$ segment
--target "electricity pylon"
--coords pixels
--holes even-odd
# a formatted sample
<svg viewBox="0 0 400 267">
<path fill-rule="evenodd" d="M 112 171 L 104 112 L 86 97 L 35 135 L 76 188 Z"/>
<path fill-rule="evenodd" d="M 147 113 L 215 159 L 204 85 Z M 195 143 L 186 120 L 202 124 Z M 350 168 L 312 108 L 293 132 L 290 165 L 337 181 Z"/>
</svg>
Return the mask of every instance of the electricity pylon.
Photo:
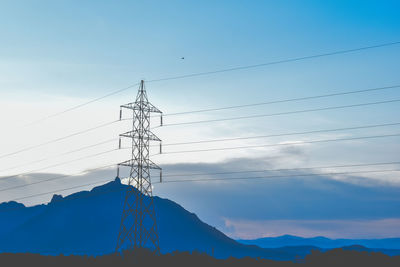
<svg viewBox="0 0 400 267">
<path fill-rule="evenodd" d="M 119 233 L 117 242 L 116 251 L 144 247 L 159 251 L 159 242 L 155 212 L 152 193 L 152 188 L 150 176 L 150 169 L 160 170 L 160 182 L 161 180 L 161 168 L 154 163 L 149 158 L 149 149 L 150 141 L 156 141 L 160 142 L 160 153 L 161 151 L 161 140 L 150 131 L 150 113 L 160 113 L 162 117 L 162 112 L 152 105 L 148 100 L 143 80 L 142 79 L 135 102 L 121 106 L 120 115 L 120 120 L 122 117 L 122 110 L 127 109 L 132 110 L 133 117 L 132 124 L 132 130 L 120 135 L 119 147 L 121 147 L 121 137 L 129 138 L 132 140 L 131 159 L 118 164 L 118 171 L 117 177 L 119 177 L 119 170 L 120 166 L 130 167 L 130 173 L 128 178 L 128 184 L 124 204 Z"/>
</svg>

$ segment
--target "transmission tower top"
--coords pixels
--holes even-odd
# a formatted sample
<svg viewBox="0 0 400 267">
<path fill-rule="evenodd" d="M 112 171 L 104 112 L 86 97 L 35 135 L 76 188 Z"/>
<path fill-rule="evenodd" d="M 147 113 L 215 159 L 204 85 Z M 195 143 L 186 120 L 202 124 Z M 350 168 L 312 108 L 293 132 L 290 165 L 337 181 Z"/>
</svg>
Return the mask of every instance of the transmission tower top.
<svg viewBox="0 0 400 267">
<path fill-rule="evenodd" d="M 158 113 L 162 114 L 162 112 L 148 101 L 147 93 L 145 87 L 144 82 L 142 79 L 140 85 L 138 92 L 135 102 L 130 103 L 123 105 L 120 106 L 121 110 L 120 111 L 120 120 L 122 117 L 122 109 L 125 108 L 139 111 L 140 110 L 144 111 L 142 112 L 147 112 Z"/>
</svg>

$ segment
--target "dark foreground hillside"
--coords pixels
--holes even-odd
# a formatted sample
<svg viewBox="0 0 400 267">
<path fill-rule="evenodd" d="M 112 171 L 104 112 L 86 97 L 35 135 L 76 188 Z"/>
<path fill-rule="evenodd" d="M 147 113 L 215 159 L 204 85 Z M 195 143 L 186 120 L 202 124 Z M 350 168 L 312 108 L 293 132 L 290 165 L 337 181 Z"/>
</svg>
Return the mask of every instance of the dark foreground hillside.
<svg viewBox="0 0 400 267">
<path fill-rule="evenodd" d="M 147 250 L 139 250 L 126 252 L 122 255 L 118 254 L 114 254 L 95 257 L 81 256 L 46 256 L 37 254 L 7 253 L 0 254 L 0 266 L 18 266 L 65 267 L 74 267 L 111 266 L 115 267 L 124 266 L 188 266 L 192 267 L 197 266 L 243 266 L 247 267 L 258 266 L 278 266 L 283 267 L 288 266 L 293 267 L 324 266 L 380 266 L 391 266 L 396 267 L 400 266 L 400 256 L 395 256 L 391 257 L 380 253 L 371 253 L 339 249 L 336 249 L 325 252 L 314 251 L 304 259 L 300 259 L 296 262 L 288 261 L 276 261 L 264 259 L 250 258 L 250 257 L 238 259 L 239 258 L 217 259 L 206 254 L 181 252 L 157 255 Z"/>
</svg>

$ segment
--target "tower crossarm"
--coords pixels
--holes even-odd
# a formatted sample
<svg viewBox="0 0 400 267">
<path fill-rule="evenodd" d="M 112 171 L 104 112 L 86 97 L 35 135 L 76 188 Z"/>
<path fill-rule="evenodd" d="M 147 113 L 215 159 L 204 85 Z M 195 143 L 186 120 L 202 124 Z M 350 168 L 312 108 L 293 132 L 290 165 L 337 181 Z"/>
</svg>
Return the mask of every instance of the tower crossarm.
<svg viewBox="0 0 400 267">
<path fill-rule="evenodd" d="M 134 102 L 130 103 L 123 105 L 120 106 L 121 110 L 123 108 L 140 111 L 146 112 L 157 113 L 162 113 L 161 111 L 149 102 L 137 103 L 138 102 Z"/>
<path fill-rule="evenodd" d="M 135 160 L 128 160 L 123 162 L 122 162 L 117 165 L 119 166 L 123 166 L 128 167 L 135 168 L 139 166 Z M 146 160 L 148 164 L 148 168 L 151 169 L 161 170 L 161 167 L 160 167 L 150 160 L 148 160 L 150 159 Z"/>
<path fill-rule="evenodd" d="M 136 131 L 129 131 L 125 133 L 119 135 L 120 137 L 124 137 L 128 138 L 137 139 L 142 138 L 146 140 L 157 141 L 161 141 L 157 136 L 150 131 L 148 130 L 146 130 L 144 134 L 140 134 Z"/>
</svg>

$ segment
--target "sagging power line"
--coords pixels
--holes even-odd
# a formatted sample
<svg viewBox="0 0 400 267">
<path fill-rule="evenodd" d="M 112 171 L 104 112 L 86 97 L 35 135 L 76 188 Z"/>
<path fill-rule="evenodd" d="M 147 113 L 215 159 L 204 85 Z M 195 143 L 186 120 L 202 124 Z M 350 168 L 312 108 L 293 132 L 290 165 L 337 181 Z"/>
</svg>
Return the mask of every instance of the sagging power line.
<svg viewBox="0 0 400 267">
<path fill-rule="evenodd" d="M 280 176 L 276 175 L 272 176 L 243 177 L 217 178 L 192 179 L 168 180 L 161 182 L 156 182 L 153 184 L 160 184 L 158 185 L 169 183 L 201 182 L 224 181 L 252 180 L 267 179 L 281 178 L 302 177 L 312 176 L 341 175 L 346 175 L 368 173 L 381 173 L 396 172 L 400 171 L 400 169 L 390 169 L 386 170 L 376 170 L 362 171 L 344 172 L 316 173 L 292 175 L 284 175 Z M 21 197 L 15 198 L 9 201 L 14 201 L 26 199 L 41 196 L 52 194 L 74 189 L 90 186 L 107 182 L 111 182 L 110 178 L 101 180 L 94 182 L 76 186 L 59 189 Z M 112 190 L 104 192 L 99 193 L 106 194 L 112 192 Z M 58 201 L 63 201 L 62 199 Z"/>
<path fill-rule="evenodd" d="M 78 152 L 95 147 L 112 142 L 115 142 L 119 139 L 112 138 L 114 139 L 108 139 L 104 141 L 90 145 L 81 147 L 79 148 L 68 151 L 54 155 L 50 157 L 43 158 L 38 160 L 28 162 L 18 165 L 14 166 L 1 170 L 0 171 L 1 172 L 2 172 L 18 168 L 31 165 L 37 163 L 45 161 L 54 159 L 55 158 L 71 154 Z"/>
<path fill-rule="evenodd" d="M 41 147 L 50 144 L 58 142 L 72 137 L 86 133 L 92 131 L 111 125 L 117 122 L 119 122 L 119 120 L 116 120 L 105 123 L 80 131 L 61 137 L 55 139 L 31 146 L 29 146 L 13 152 L 1 155 L 0 154 L 0 159 L 3 158 L 18 154 L 24 152 Z"/>
<path fill-rule="evenodd" d="M 256 64 L 250 65 L 227 68 L 211 71 L 200 72 L 188 74 L 169 77 L 155 79 L 147 80 L 147 82 L 156 82 L 174 80 L 181 79 L 190 78 L 209 75 L 222 73 L 235 71 L 263 67 L 274 65 L 299 61 L 312 59 L 330 56 L 351 53 L 366 50 L 391 46 L 398 45 L 400 44 L 400 40 L 396 42 L 385 43 L 374 45 L 361 47 L 352 49 L 340 50 L 324 53 L 307 56 L 286 59 Z"/>
<path fill-rule="evenodd" d="M 347 105 L 338 106 L 324 107 L 325 108 L 306 109 L 293 111 L 274 113 L 254 115 L 225 118 L 194 121 L 183 122 L 162 124 L 166 127 L 169 126 L 187 125 L 217 122 L 228 121 L 246 119 L 257 118 L 277 116 L 283 115 L 296 114 L 313 112 L 320 111 L 332 110 L 359 107 L 367 106 L 384 104 L 400 102 L 400 99 L 394 99 L 392 100 L 380 101 L 363 103 Z"/>
<path fill-rule="evenodd" d="M 4 158 L 35 149 L 50 144 L 54 143 L 79 135 L 95 130 L 108 126 L 115 123 L 120 120 L 116 120 L 105 123 L 80 131 L 61 137 L 51 140 L 35 145 L 26 147 L 16 151 L 1 155 L 0 154 L 0 159 Z M 322 95 L 311 96 L 307 97 L 297 98 L 260 103 L 244 105 L 245 106 L 252 106 L 263 105 L 269 103 L 287 102 L 294 101 L 310 99 L 315 98 L 327 97 L 344 94 L 349 94 L 357 92 L 365 92 L 377 90 L 383 90 L 400 87 L 400 85 L 389 86 L 383 87 L 366 89 L 362 90 L 352 91 Z M 326 108 L 320 108 L 322 109 L 308 110 L 304 110 L 293 112 L 286 112 L 274 114 L 265 115 L 261 115 L 247 116 L 247 118 L 251 118 L 271 116 L 285 115 L 292 114 L 325 110 Z M 225 107 L 210 109 L 205 109 L 201 110 L 167 114 L 165 115 L 184 114 L 197 113 L 199 112 L 217 110 L 238 108 L 243 106 L 232 106 L 230 107 Z M 244 118 L 232 118 L 213 120 L 208 120 L 196 122 L 190 122 L 178 123 L 166 124 L 166 126 L 181 125 L 187 124 L 202 123 L 218 121 L 222 121 L 236 119 L 247 119 L 243 117 Z M 359 105 L 355 105 L 343 106 L 327 108 L 327 109 L 338 109 L 355 107 L 360 106 L 364 106 L 382 104 L 391 102 L 393 101 L 385 102 L 377 102 L 367 103 Z M 121 119 L 124 120 L 129 120 L 132 118 Z M 396 103 L 399 100 L 395 100 Z"/>
<path fill-rule="evenodd" d="M 165 146 L 173 146 L 193 144 L 211 143 L 220 142 L 240 140 L 257 139 L 286 136 L 299 135 L 319 133 L 331 132 L 351 130 L 365 129 L 374 128 L 393 126 L 400 125 L 400 122 L 393 123 L 379 124 L 369 125 L 365 125 L 350 127 L 339 128 L 329 129 L 313 130 L 309 131 L 297 132 L 282 133 L 266 135 L 254 136 L 249 136 L 229 138 L 215 139 L 206 140 L 190 141 L 186 142 L 168 143 L 162 145 Z"/>
<path fill-rule="evenodd" d="M 77 105 L 66 109 L 62 111 L 49 115 L 45 117 L 32 122 L 24 126 L 28 126 L 36 124 L 46 120 L 66 113 L 80 108 L 95 102 L 99 101 L 103 99 L 122 92 L 137 86 L 140 83 L 135 83 L 137 84 L 130 85 L 126 87 L 118 89 L 107 94 L 93 99 L 83 103 Z"/>
<path fill-rule="evenodd" d="M 184 173 L 168 174 L 164 175 L 164 177 L 168 177 L 191 176 L 195 176 L 218 175 L 235 174 L 244 173 L 248 173 L 269 172 L 292 171 L 306 170 L 315 169 L 323 169 L 338 168 L 361 167 L 377 166 L 386 165 L 395 165 L 400 164 L 400 161 L 396 161 L 392 162 L 381 162 L 375 163 L 353 164 L 345 164 L 339 165 L 321 166 L 310 167 L 288 168 L 274 169 L 252 170 L 235 171 L 223 172 L 212 172 L 190 173 Z"/>
<path fill-rule="evenodd" d="M 162 154 L 154 154 L 153 156 L 157 155 L 174 154 L 205 152 L 243 149 L 254 148 L 273 147 L 293 145 L 320 143 L 336 142 L 357 140 L 368 139 L 382 138 L 395 137 L 400 136 L 400 132 L 395 134 L 379 135 L 369 136 L 355 137 L 332 139 L 328 139 L 305 141 L 290 142 L 274 144 L 256 145 L 244 146 L 230 147 L 214 148 L 191 150 L 176 151 L 172 151 L 162 152 Z M 12 178 L 15 178 L 24 175 L 31 174 L 36 172 L 63 165 L 85 159 L 99 156 L 105 154 L 120 150 L 116 148 L 117 149 L 113 149 L 97 153 L 67 161 L 40 168 L 35 170 L 4 177 L 0 177 L 0 181 Z M 128 147 L 122 147 L 119 149 L 131 149 Z"/>
<path fill-rule="evenodd" d="M 166 81 L 173 80 L 195 77 L 203 76 L 234 71 L 257 68 L 262 67 L 287 63 L 318 58 L 342 54 L 346 54 L 361 51 L 379 48 L 392 46 L 399 45 L 400 41 L 390 42 L 378 44 L 376 45 L 366 46 L 350 49 L 332 51 L 332 52 L 323 53 L 300 57 L 284 59 L 275 61 L 266 62 L 258 64 L 249 65 L 227 68 L 211 71 L 207 71 L 188 74 L 167 77 L 161 78 L 157 78 L 148 80 L 149 83 L 154 82 Z M 107 94 L 93 99 L 88 101 L 56 113 L 49 115 L 45 117 L 32 122 L 26 125 L 26 126 L 39 123 L 46 120 L 66 113 L 80 108 L 103 99 L 127 90 L 139 85 L 139 83 L 135 83 L 126 87 L 118 89 Z"/>
<path fill-rule="evenodd" d="M 6 180 L 9 179 L 14 178 L 25 175 L 35 173 L 39 171 L 46 170 L 55 167 L 61 166 L 67 164 L 85 159 L 91 158 L 106 154 L 120 150 L 117 148 L 109 150 L 108 150 L 85 156 L 75 159 L 47 166 L 37 169 L 26 172 L 21 173 L 9 176 L 1 177 L 0 176 L 0 181 Z M 124 148 L 122 149 L 127 149 L 125 148 Z"/>
<path fill-rule="evenodd" d="M 168 174 L 162 176 L 164 177 L 189 177 L 198 176 L 221 175 L 233 174 L 254 173 L 272 172 L 295 171 L 311 170 L 324 169 L 341 168 L 360 167 L 383 166 L 390 165 L 399 165 L 400 162 L 380 162 L 376 163 L 352 164 L 333 165 L 327 166 L 306 167 L 296 168 L 273 169 L 253 170 L 254 169 L 238 171 L 222 172 L 213 172 L 191 173 L 186 173 Z M 78 177 L 79 175 L 97 170 L 105 170 L 106 168 L 113 167 L 117 166 L 117 164 L 112 164 L 89 169 L 72 175 L 61 175 L 30 183 L 9 187 L 0 189 L 0 192 L 8 191 L 39 184 L 62 179 L 70 177 Z"/>
<path fill-rule="evenodd" d="M 185 142 L 169 143 L 163 144 L 164 147 L 169 146 L 173 146 L 193 144 L 210 143 L 230 141 L 240 140 L 257 139 L 268 138 L 273 137 L 288 136 L 309 134 L 342 131 L 349 130 L 366 129 L 371 128 L 386 127 L 400 125 L 400 122 L 391 123 L 370 125 L 363 125 L 351 127 L 338 128 L 332 129 L 325 129 L 297 132 L 281 133 L 268 135 L 258 136 L 248 136 L 242 137 L 228 138 L 205 140 L 191 141 Z M 104 144 L 119 141 L 115 138 L 111 138 L 104 141 L 75 149 L 48 157 L 14 166 L 1 170 L 0 172 L 2 172 L 14 169 L 49 160 L 62 156 L 79 152 L 91 148 L 103 145 Z"/>
<path fill-rule="evenodd" d="M 396 172 L 400 171 L 400 169 L 389 169 L 387 170 L 373 170 L 363 171 L 343 172 L 339 172 L 319 173 L 303 174 L 281 175 L 268 176 L 246 177 L 239 177 L 217 178 L 213 178 L 193 179 L 171 180 L 167 180 L 162 182 L 165 183 L 172 183 L 193 182 L 197 182 L 220 181 L 224 181 L 241 180 L 264 179 L 278 178 L 282 178 L 289 177 L 287 178 L 296 177 L 303 177 L 316 176 L 339 175 L 346 175 L 366 173 L 377 173 Z"/>
<path fill-rule="evenodd" d="M 229 147 L 217 148 L 203 149 L 193 150 L 171 151 L 164 152 L 161 154 L 157 155 L 174 154 L 188 153 L 203 152 L 217 151 L 230 150 L 242 149 L 255 148 L 273 147 L 282 146 L 295 145 L 308 144 L 319 143 L 332 142 L 347 141 L 367 139 L 382 138 L 392 137 L 396 137 L 400 136 L 400 132 L 395 134 L 379 135 L 370 136 L 354 137 L 347 138 L 331 139 L 316 140 L 308 141 L 303 141 L 289 142 L 277 144 L 254 145 L 247 146 Z"/>
<path fill-rule="evenodd" d="M 379 91 L 397 88 L 399 89 L 400 85 L 392 85 L 394 86 L 379 87 L 360 90 L 340 92 L 338 93 L 333 93 L 311 96 L 294 98 L 262 102 L 239 105 L 220 107 L 205 109 L 178 112 L 174 113 L 169 113 L 163 114 L 164 117 L 171 116 L 199 113 L 217 111 L 242 108 L 250 107 L 267 105 L 274 104 L 292 102 L 301 101 L 314 99 L 325 98 L 344 95 L 356 94 L 370 92 L 375 91 Z"/>
<path fill-rule="evenodd" d="M 99 184 L 110 181 L 110 179 L 109 178 L 95 182 L 70 187 L 64 188 L 57 190 L 46 192 L 35 194 L 30 195 L 12 199 L 11 201 L 15 201 L 20 200 L 31 198 L 41 196 L 65 191 L 75 189 L 94 185 Z"/>
<path fill-rule="evenodd" d="M 42 180 L 34 182 L 21 185 L 18 185 L 1 189 L 0 188 L 0 192 L 8 191 L 30 186 L 33 185 L 49 182 L 66 178 L 71 177 L 77 177 L 82 174 L 86 173 L 90 171 L 91 172 L 97 170 L 103 170 L 109 167 L 113 167 L 117 165 L 118 164 L 108 164 L 110 165 L 100 166 L 102 167 L 91 168 L 90 170 L 86 170 L 75 174 L 61 175 L 60 175 Z"/>
</svg>

